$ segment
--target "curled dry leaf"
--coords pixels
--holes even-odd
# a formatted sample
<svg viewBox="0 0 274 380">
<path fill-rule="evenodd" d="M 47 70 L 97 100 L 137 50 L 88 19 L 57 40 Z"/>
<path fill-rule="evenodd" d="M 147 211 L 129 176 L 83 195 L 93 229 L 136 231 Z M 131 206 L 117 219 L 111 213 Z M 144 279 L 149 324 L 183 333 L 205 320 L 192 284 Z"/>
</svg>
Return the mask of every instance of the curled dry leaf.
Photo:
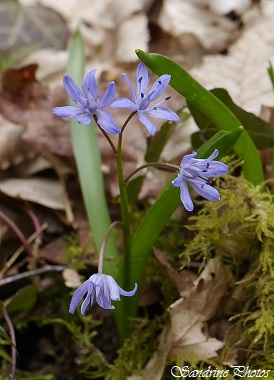
<svg viewBox="0 0 274 380">
<path fill-rule="evenodd" d="M 273 89 L 267 73 L 268 61 L 274 62 L 274 38 L 273 15 L 256 16 L 250 20 L 249 25 L 240 38 L 231 48 L 227 56 L 221 55 L 216 55 L 206 56 L 202 65 L 198 68 L 192 70 L 192 73 L 197 80 L 205 86 L 210 89 L 217 87 L 225 88 L 231 96 L 234 102 L 246 110 L 259 115 L 262 103 L 269 106 L 273 105 Z"/>
<path fill-rule="evenodd" d="M 62 273 L 63 278 L 66 286 L 69 288 L 78 288 L 82 283 L 79 275 L 77 271 L 71 268 L 66 268 Z"/>
<path fill-rule="evenodd" d="M 140 379 L 161 380 L 167 359 L 191 360 L 194 356 L 195 358 L 208 359 L 218 356 L 217 351 L 223 347 L 223 342 L 208 336 L 204 332 L 206 321 L 215 316 L 221 306 L 221 302 L 226 293 L 227 287 L 224 273 L 219 258 L 215 258 L 210 260 L 201 274 L 194 282 L 194 286 L 187 297 L 181 298 L 171 305 L 168 310 L 169 316 L 169 323 L 162 332 L 159 339 L 159 351 L 155 353 L 142 372 Z M 135 379 L 131 377 L 130 380 Z"/>
<path fill-rule="evenodd" d="M 195 1 L 181 0 L 164 0 L 162 8 L 159 17 L 158 23 L 161 28 L 175 37 L 179 36 L 183 38 L 184 34 L 194 34 L 199 40 L 205 49 L 218 51 L 226 47 L 232 32 L 236 29 L 237 24 L 231 20 L 214 13 L 207 8 L 204 3 Z"/>
</svg>

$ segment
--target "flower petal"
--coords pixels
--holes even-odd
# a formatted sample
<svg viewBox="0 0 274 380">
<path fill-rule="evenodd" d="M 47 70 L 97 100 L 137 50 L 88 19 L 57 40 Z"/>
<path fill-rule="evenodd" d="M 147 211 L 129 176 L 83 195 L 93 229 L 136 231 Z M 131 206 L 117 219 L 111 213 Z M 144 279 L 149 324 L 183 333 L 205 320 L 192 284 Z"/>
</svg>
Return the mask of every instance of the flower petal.
<svg viewBox="0 0 274 380">
<path fill-rule="evenodd" d="M 56 115 L 63 118 L 71 119 L 76 117 L 82 114 L 84 109 L 72 106 L 64 106 L 62 107 L 57 107 L 53 108 L 52 112 Z"/>
<path fill-rule="evenodd" d="M 110 298 L 115 301 L 119 301 L 120 300 L 120 296 L 119 287 L 115 280 L 110 276 L 109 275 L 105 275 L 107 284 L 109 289 L 110 294 Z"/>
<path fill-rule="evenodd" d="M 92 120 L 93 116 L 89 114 L 85 115 L 81 115 L 77 116 L 77 120 L 79 124 L 86 125 L 90 124 Z"/>
<path fill-rule="evenodd" d="M 138 65 L 136 73 L 136 94 L 137 100 L 141 98 L 141 94 L 145 94 L 147 90 L 147 86 L 148 87 L 151 75 L 149 75 L 145 65 L 142 63 Z"/>
<path fill-rule="evenodd" d="M 135 103 L 134 103 L 130 100 L 126 98 L 121 98 L 112 103 L 111 107 L 114 108 L 127 108 L 131 110 L 132 111 L 137 111 L 137 108 Z"/>
<path fill-rule="evenodd" d="M 199 178 L 194 179 L 196 180 L 188 179 L 188 181 L 193 189 L 200 195 L 208 200 L 212 201 L 216 201 L 220 200 L 220 196 L 217 190 L 214 188 L 204 180 Z"/>
<path fill-rule="evenodd" d="M 109 82 L 108 85 L 107 90 L 106 90 L 104 95 L 100 104 L 100 108 L 106 108 L 110 106 L 110 104 L 114 102 L 116 91 L 116 84 L 113 82 Z"/>
<path fill-rule="evenodd" d="M 173 121 L 180 121 L 180 119 L 178 115 L 173 111 L 168 108 L 164 107 L 159 107 L 155 106 L 153 109 L 147 110 L 145 111 L 147 115 L 157 118 L 162 119 Z"/>
<path fill-rule="evenodd" d="M 150 100 L 152 101 L 156 99 L 162 95 L 162 94 L 166 89 L 167 88 L 171 78 L 171 75 L 170 75 L 164 74 L 166 75 L 163 75 L 156 80 L 150 90 L 148 95 L 150 95 Z"/>
<path fill-rule="evenodd" d="M 185 180 L 182 180 L 180 188 L 180 194 L 181 200 L 183 204 L 187 211 L 193 211 L 194 207 L 193 202 L 191 198 L 187 184 Z"/>
<path fill-rule="evenodd" d="M 73 314 L 75 311 L 79 303 L 82 299 L 84 296 L 86 292 L 88 292 L 89 285 L 89 281 L 87 280 L 74 292 L 70 305 L 69 309 L 69 313 Z"/>
<path fill-rule="evenodd" d="M 94 300 L 95 288 L 94 283 L 93 285 L 90 281 L 88 292 L 81 306 L 81 314 L 84 315 L 87 307 L 88 305 L 92 306 Z"/>
<path fill-rule="evenodd" d="M 135 285 L 135 286 L 133 290 L 131 291 L 126 291 L 123 289 L 118 285 L 117 284 L 119 291 L 119 293 L 124 296 L 128 296 L 126 297 L 133 296 L 136 292 L 138 287 L 136 282 Z"/>
<path fill-rule="evenodd" d="M 95 78 L 96 72 L 96 70 L 92 70 L 86 74 L 83 80 L 82 87 L 85 94 L 92 104 L 93 107 L 94 105 L 94 103 L 96 103 L 99 96 L 98 92 L 98 88 L 97 83 Z"/>
<path fill-rule="evenodd" d="M 129 86 L 132 100 L 135 104 L 137 101 L 137 100 L 133 86 L 131 82 L 125 73 L 124 73 L 121 75 L 122 77 L 126 82 Z"/>
<path fill-rule="evenodd" d="M 138 115 L 138 117 L 140 121 L 148 130 L 151 135 L 154 135 L 157 129 L 155 125 L 143 114 L 139 112 Z"/>
<path fill-rule="evenodd" d="M 113 118 L 107 111 L 103 111 L 99 109 L 96 111 L 97 121 L 101 128 L 105 130 L 108 133 L 115 134 L 119 134 L 120 132 L 120 130 L 116 124 Z"/>
<path fill-rule="evenodd" d="M 82 94 L 81 90 L 80 89 L 76 84 L 72 78 L 67 74 L 64 77 L 63 81 L 65 89 L 71 99 L 77 104 L 85 108 L 87 101 Z"/>
</svg>

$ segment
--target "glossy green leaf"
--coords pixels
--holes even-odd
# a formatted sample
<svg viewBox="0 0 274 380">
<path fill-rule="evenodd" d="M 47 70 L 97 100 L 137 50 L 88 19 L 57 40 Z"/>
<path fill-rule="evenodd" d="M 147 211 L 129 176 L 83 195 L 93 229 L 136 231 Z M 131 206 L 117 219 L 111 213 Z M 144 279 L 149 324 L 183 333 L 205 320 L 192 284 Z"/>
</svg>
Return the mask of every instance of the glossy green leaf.
<svg viewBox="0 0 274 380">
<path fill-rule="evenodd" d="M 37 297 L 38 290 L 36 286 L 32 285 L 29 285 L 19 290 L 15 295 L 7 306 L 6 308 L 8 313 L 12 313 L 16 311 L 23 311 L 30 310 L 34 305 L 36 301 Z"/>
<path fill-rule="evenodd" d="M 159 195 L 153 205 L 148 211 L 138 228 L 133 238 L 131 246 L 131 254 L 130 258 L 131 264 L 131 270 L 130 277 L 132 282 L 131 287 L 136 282 L 141 285 L 146 266 L 152 250 L 153 245 L 155 244 L 160 234 L 163 230 L 173 213 L 181 204 L 179 189 L 173 186 L 171 182 L 177 175 L 174 175 Z M 197 150 L 197 157 L 199 158 L 208 157 L 215 149 L 219 149 L 220 153 L 217 159 L 221 159 L 233 146 L 237 141 L 243 132 L 243 127 L 241 126 L 230 132 L 221 131 L 207 142 L 204 146 Z M 118 307 L 118 312 L 125 307 L 127 308 L 129 315 L 134 316 L 137 308 L 138 299 L 136 296 L 126 300 L 126 305 L 124 300 Z"/>
<path fill-rule="evenodd" d="M 172 60 L 160 54 L 146 53 L 138 49 L 136 53 L 141 60 L 148 67 L 158 75 L 169 74 L 171 75 L 170 85 L 188 100 L 188 104 L 193 105 L 199 109 L 208 119 L 214 123 L 219 130 L 231 131 L 242 124 L 235 115 L 217 98 L 196 81 L 190 74 Z M 243 160 L 243 169 L 246 179 L 256 185 L 260 184 L 264 181 L 264 177 L 261 160 L 257 150 L 251 138 L 245 130 L 244 130 L 240 138 L 235 145 L 234 150 Z"/>
<path fill-rule="evenodd" d="M 79 125 L 77 121 L 73 119 L 71 122 L 71 129 L 73 148 L 75 158 L 83 197 L 86 211 L 93 237 L 96 249 L 99 252 L 103 239 L 111 223 L 108 206 L 105 195 L 103 175 L 101 169 L 102 164 L 100 151 L 98 141 L 98 137 L 94 123 L 87 126 Z M 71 48 L 68 65 L 68 73 L 74 79 L 77 84 L 81 86 L 84 75 L 84 58 L 82 38 L 79 29 L 75 34 Z M 111 236 L 106 247 L 104 269 L 106 273 L 114 276 L 117 271 L 117 261 L 112 259 L 108 260 L 107 257 L 112 258 L 118 256 L 118 252 L 114 238 Z"/>
<path fill-rule="evenodd" d="M 237 117 L 248 132 L 257 148 L 260 149 L 264 149 L 269 148 L 274 146 L 274 126 L 266 122 L 255 115 L 244 110 L 238 106 L 234 103 L 226 90 L 221 88 L 217 88 L 210 91 L 210 92 L 225 104 Z M 198 108 L 198 107 L 191 104 L 189 108 L 197 124 L 204 132 L 208 132 L 207 136 L 211 136 L 213 134 L 217 132 L 217 128 L 214 123 L 209 120 Z"/>
</svg>

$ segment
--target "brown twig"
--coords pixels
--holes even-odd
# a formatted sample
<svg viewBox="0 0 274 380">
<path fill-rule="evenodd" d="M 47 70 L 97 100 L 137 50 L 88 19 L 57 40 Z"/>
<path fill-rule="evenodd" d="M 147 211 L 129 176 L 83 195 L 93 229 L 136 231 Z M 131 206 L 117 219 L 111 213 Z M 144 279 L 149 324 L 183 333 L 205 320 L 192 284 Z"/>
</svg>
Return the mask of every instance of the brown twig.
<svg viewBox="0 0 274 380">
<path fill-rule="evenodd" d="M 4 318 L 8 326 L 9 331 L 12 344 L 11 351 L 11 356 L 12 360 L 11 365 L 11 372 L 9 378 L 10 380 L 14 380 L 15 379 L 16 365 L 16 342 L 15 331 L 11 320 L 9 316 L 5 306 L 3 306 L 2 309 Z"/>
</svg>

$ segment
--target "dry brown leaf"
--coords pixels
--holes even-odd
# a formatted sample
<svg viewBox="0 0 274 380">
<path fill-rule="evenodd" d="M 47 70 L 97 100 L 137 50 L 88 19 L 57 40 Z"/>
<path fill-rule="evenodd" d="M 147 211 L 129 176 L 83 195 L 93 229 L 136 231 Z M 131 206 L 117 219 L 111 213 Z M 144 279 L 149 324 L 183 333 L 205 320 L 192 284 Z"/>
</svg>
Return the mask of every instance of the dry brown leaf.
<svg viewBox="0 0 274 380">
<path fill-rule="evenodd" d="M 55 210 L 65 210 L 65 203 L 66 195 L 62 186 L 58 180 L 42 178 L 30 178 L 26 179 L 18 178 L 10 178 L 6 179 L 0 180 L 0 191 L 6 195 L 10 197 L 32 202 L 36 203 Z"/>
<path fill-rule="evenodd" d="M 215 338 L 211 338 L 204 333 L 205 322 L 214 316 L 218 310 L 220 303 L 226 292 L 227 286 L 224 273 L 219 258 L 215 258 L 210 260 L 198 279 L 194 283 L 195 285 L 188 297 L 181 298 L 171 305 L 168 311 L 170 316 L 170 323 L 163 331 L 160 337 L 159 350 L 148 363 L 142 373 L 140 379 L 161 380 L 167 358 L 184 360 L 191 359 L 191 357 L 199 357 L 205 359 L 212 358 L 217 356 L 217 351 L 223 347 L 223 343 Z"/>
<path fill-rule="evenodd" d="M 240 39 L 231 47 L 227 56 L 216 55 L 206 56 L 202 65 L 198 68 L 192 70 L 192 73 L 196 79 L 208 88 L 222 87 L 228 91 L 234 102 L 248 111 L 259 115 L 262 104 L 271 106 L 274 102 L 273 91 L 272 85 L 267 73 L 268 61 L 274 61 L 274 39 L 273 14 L 251 14 L 247 17 L 249 24 Z"/>
<path fill-rule="evenodd" d="M 199 40 L 205 49 L 218 51 L 226 47 L 232 33 L 238 25 L 231 20 L 210 11 L 205 3 L 200 1 L 176 0 L 164 0 L 162 9 L 159 16 L 158 23 L 161 28 L 175 37 L 179 36 L 183 39 L 185 34 L 194 34 Z"/>
<path fill-rule="evenodd" d="M 7 169 L 11 165 L 17 165 L 27 157 L 30 157 L 35 154 L 33 153 L 30 146 L 27 142 L 22 141 L 22 136 L 24 129 L 19 125 L 12 123 L 0 116 L 0 132 L 1 136 L 0 143 L 0 169 L 3 170 Z"/>
</svg>

